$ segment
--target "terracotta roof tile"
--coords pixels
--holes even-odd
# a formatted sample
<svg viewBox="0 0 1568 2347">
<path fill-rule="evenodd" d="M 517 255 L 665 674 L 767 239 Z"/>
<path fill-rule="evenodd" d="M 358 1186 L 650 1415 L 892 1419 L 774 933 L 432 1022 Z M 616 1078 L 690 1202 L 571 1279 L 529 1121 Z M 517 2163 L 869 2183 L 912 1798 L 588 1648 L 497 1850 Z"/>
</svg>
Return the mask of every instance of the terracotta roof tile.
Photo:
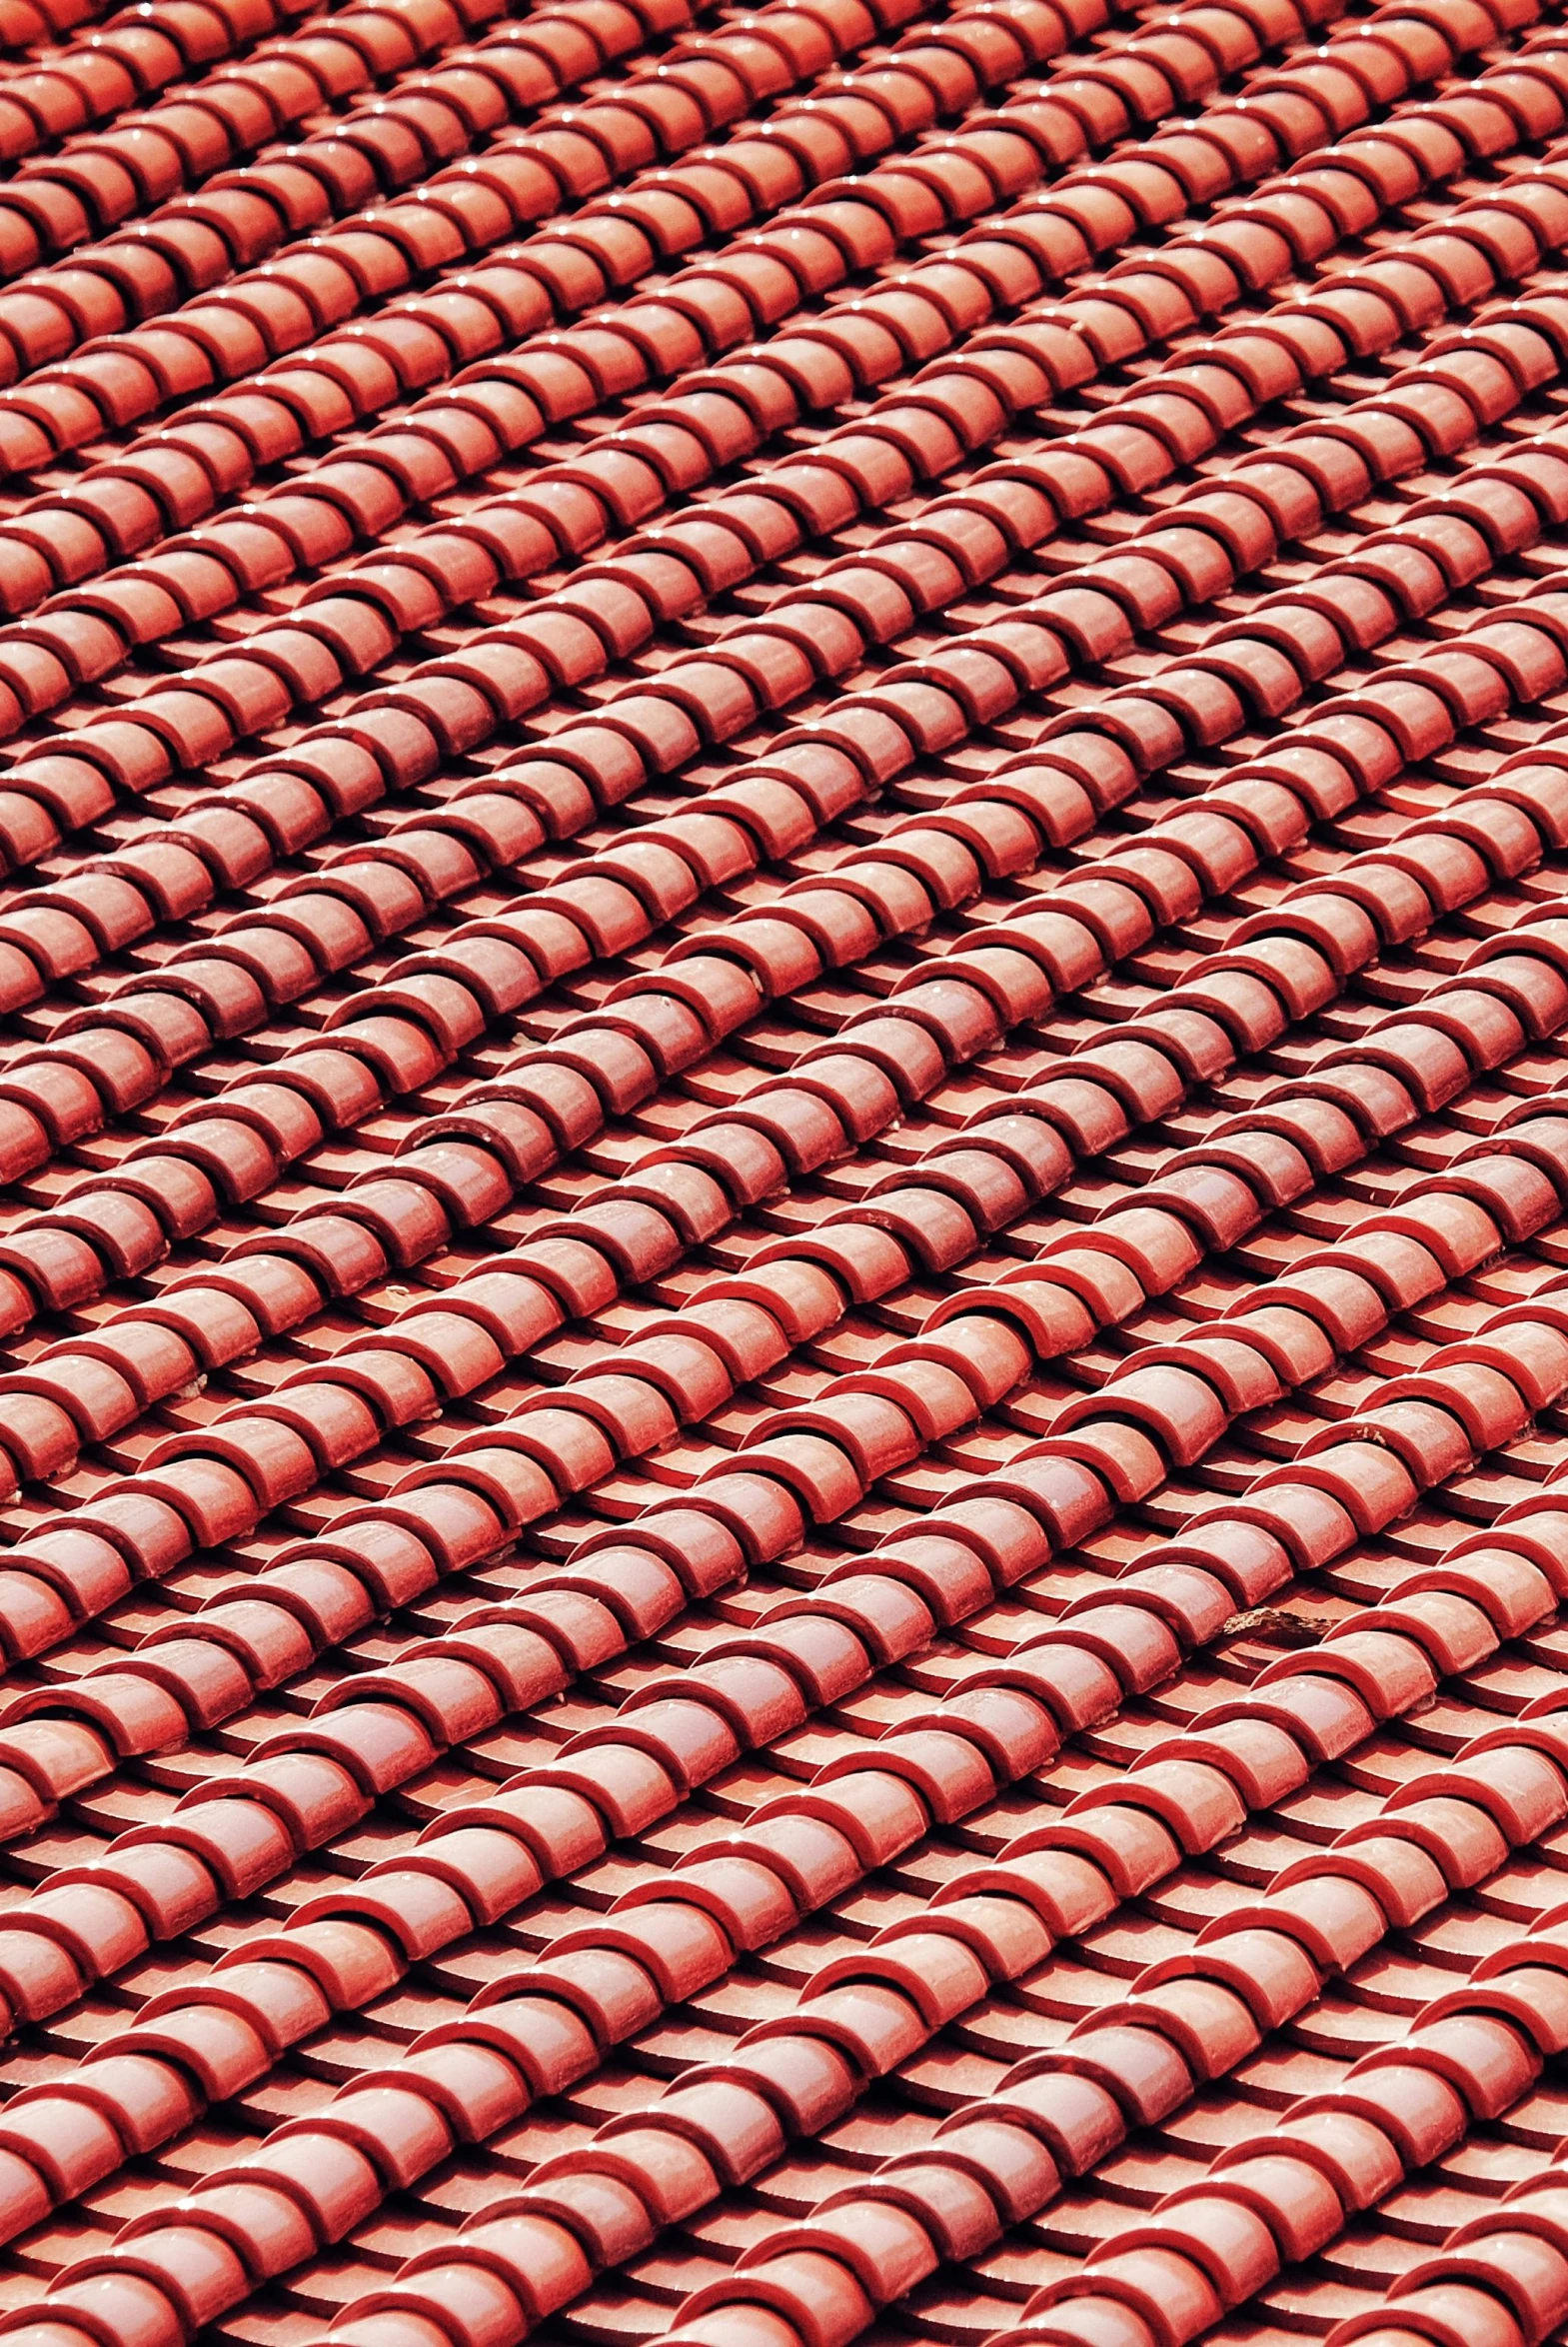
<svg viewBox="0 0 1568 2347">
<path fill-rule="evenodd" d="M 513 2347 L 513 2343 L 1015 2347 L 1542 2346 L 1568 2319 L 1565 1675 L 1568 1112 L 1568 600 L 1556 542 L 1568 517 L 1568 49 L 1537 0 L 1232 0 L 1168 13 L 1092 0 L 774 0 L 751 16 L 692 0 L 296 8 L 181 0 L 123 15 L 11 0 L 0 58 L 0 2330 L 40 2347 Z"/>
</svg>

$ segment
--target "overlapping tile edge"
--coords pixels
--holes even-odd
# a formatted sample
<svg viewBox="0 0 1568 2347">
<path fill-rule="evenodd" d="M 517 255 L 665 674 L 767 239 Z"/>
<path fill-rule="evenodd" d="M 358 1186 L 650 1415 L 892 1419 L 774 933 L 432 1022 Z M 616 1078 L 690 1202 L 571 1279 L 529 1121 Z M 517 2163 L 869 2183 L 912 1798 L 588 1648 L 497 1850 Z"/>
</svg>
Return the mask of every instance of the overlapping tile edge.
<svg viewBox="0 0 1568 2347">
<path fill-rule="evenodd" d="M 577 0 L 512 18 L 426 0 L 330 10 L 165 0 L 123 16 L 18 0 L 0 18 L 0 1455 L 9 1462 L 1 1593 L 0 2328 L 37 2346 L 498 2347 L 523 2337 L 844 2347 L 852 2340 L 1536 2346 L 1568 2320 L 1564 1667 L 1568 925 L 1557 914 L 1568 839 L 1567 28 L 1530 0 L 1132 10 L 1014 0 L 917 16 L 838 0 L 735 12 Z"/>
</svg>

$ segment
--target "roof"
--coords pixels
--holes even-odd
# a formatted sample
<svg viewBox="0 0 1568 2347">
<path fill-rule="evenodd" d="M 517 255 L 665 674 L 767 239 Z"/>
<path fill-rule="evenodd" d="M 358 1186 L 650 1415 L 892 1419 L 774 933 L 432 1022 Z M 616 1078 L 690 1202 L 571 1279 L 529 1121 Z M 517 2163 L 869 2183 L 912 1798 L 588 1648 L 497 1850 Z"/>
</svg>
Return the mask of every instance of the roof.
<svg viewBox="0 0 1568 2347">
<path fill-rule="evenodd" d="M 34 2347 L 1542 2347 L 1568 2324 L 1568 25 L 1538 0 L 1205 0 L 1172 13 L 1099 0 L 563 0 L 503 17 L 504 0 L 0 1 L 0 2338 Z"/>
</svg>

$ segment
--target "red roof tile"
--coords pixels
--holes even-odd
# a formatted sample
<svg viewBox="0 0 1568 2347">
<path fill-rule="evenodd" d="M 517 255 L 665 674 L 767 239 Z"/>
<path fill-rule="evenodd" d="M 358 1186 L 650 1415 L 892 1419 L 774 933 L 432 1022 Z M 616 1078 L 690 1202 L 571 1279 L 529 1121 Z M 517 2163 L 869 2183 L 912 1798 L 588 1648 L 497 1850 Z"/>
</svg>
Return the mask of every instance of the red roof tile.
<svg viewBox="0 0 1568 2347">
<path fill-rule="evenodd" d="M 1557 541 L 1568 518 L 1568 38 L 1543 0 L 1222 0 L 1169 13 L 1093 0 L 772 0 L 753 16 L 689 0 L 296 8 L 181 0 L 128 13 L 0 4 L 0 2333 L 51 2347 L 505 2347 L 678 2338 L 692 2347 L 1541 2347 L 1567 2324 L 1568 1960 L 1568 594 Z"/>
</svg>

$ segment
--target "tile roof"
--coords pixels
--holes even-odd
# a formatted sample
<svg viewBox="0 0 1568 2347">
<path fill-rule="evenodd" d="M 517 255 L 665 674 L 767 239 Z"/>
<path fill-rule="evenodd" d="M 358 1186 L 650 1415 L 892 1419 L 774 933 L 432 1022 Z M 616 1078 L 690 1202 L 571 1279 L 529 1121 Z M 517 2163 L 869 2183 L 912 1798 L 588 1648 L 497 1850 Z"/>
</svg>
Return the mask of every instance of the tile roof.
<svg viewBox="0 0 1568 2347">
<path fill-rule="evenodd" d="M 36 2347 L 1563 2347 L 1568 2340 L 1568 11 L 1555 0 L 0 0 L 0 2341 Z"/>
</svg>

